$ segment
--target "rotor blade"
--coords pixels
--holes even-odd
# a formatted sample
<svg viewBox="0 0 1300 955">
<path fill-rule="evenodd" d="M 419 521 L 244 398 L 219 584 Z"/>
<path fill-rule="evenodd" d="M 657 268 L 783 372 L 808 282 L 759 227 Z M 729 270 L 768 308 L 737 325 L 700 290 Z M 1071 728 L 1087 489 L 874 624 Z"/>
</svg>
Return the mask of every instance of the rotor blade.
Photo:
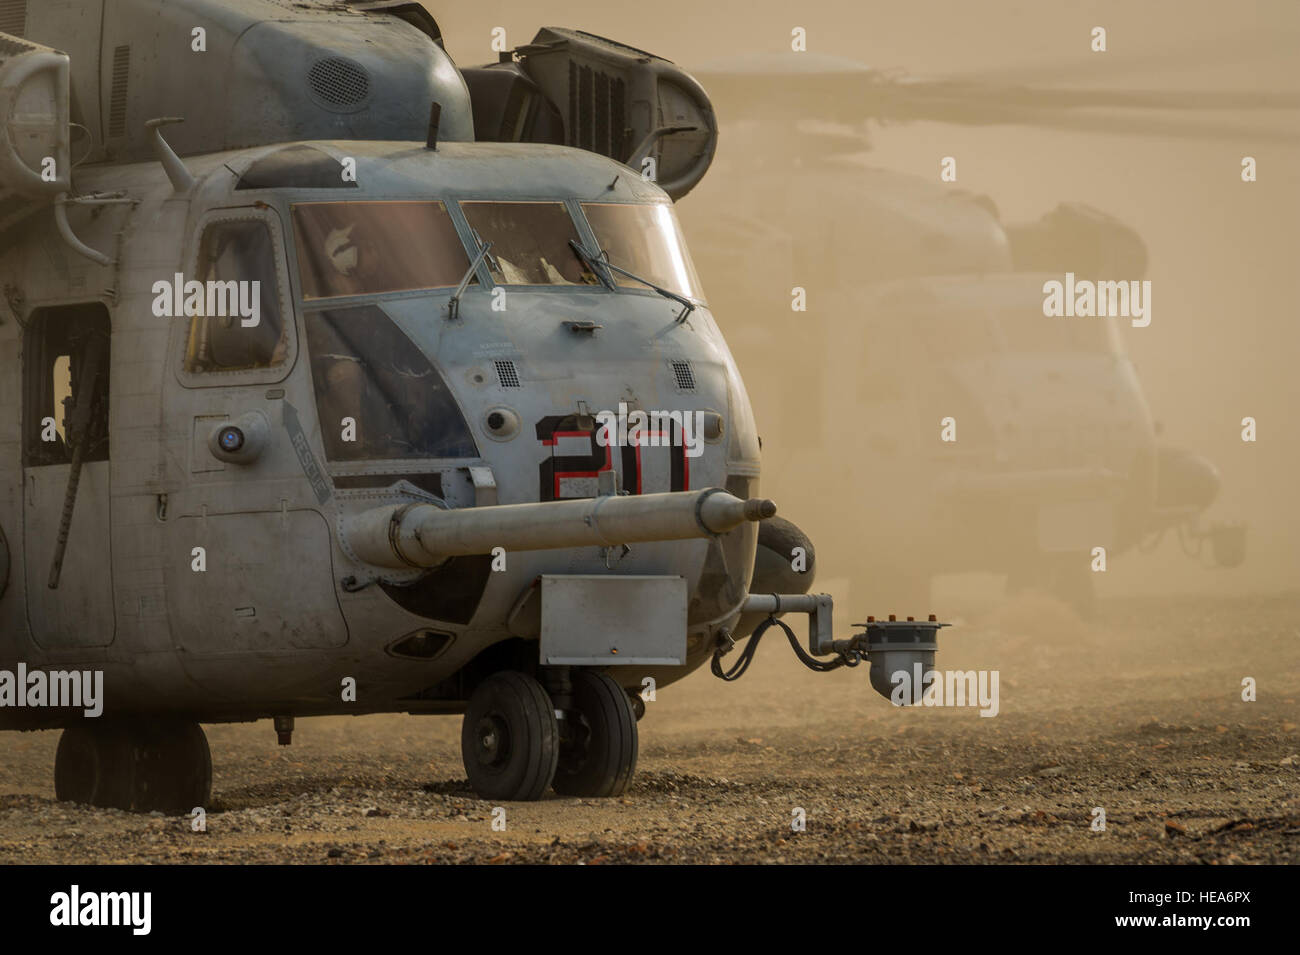
<svg viewBox="0 0 1300 955">
<path fill-rule="evenodd" d="M 1011 109 L 1000 111 L 990 108 L 975 116 L 967 109 L 955 109 L 949 114 L 937 109 L 927 115 L 910 114 L 907 121 L 934 121 L 960 125 L 990 126 L 1007 125 L 1113 134 L 1258 144 L 1295 145 L 1300 143 L 1300 128 L 1243 123 L 1221 122 L 1143 115 L 1133 113 L 1101 115 L 1081 111 L 1061 112 L 1032 109 Z"/>
<path fill-rule="evenodd" d="M 1300 121 L 1293 115 L 1262 116 L 1255 111 L 1300 110 L 1300 93 L 1283 91 L 1059 90 L 894 76 L 845 58 L 825 55 L 752 54 L 706 64 L 694 71 L 718 104 L 722 118 L 765 118 L 784 111 L 838 122 L 927 120 L 965 125 L 1010 124 L 1114 133 L 1220 140 L 1248 139 L 1259 142 L 1292 143 L 1300 139 Z M 1212 115 L 1215 111 L 1250 112 L 1252 116 L 1190 116 L 1194 112 Z M 1180 117 L 1151 115 L 1151 111 L 1176 112 Z"/>
<path fill-rule="evenodd" d="M 1054 108 L 1107 107 L 1123 109 L 1136 108 L 1174 110 L 1250 110 L 1263 109 L 1288 110 L 1300 108 L 1300 92 L 1209 90 L 1190 91 L 1114 89 L 1072 90 L 977 84 L 948 80 L 929 80 L 906 78 L 892 84 L 903 98 L 918 102 L 931 98 L 949 102 L 990 103 L 996 106 Z"/>
<path fill-rule="evenodd" d="M 1193 71 L 1201 72 L 1229 67 L 1254 70 L 1261 61 L 1290 62 L 1300 41 L 1300 35 L 1287 29 L 1219 34 L 1196 44 L 1184 44 L 1175 49 L 1123 51 L 1116 49 L 1106 53 L 1103 64 L 1094 52 L 1024 65 L 961 71 L 946 74 L 945 78 L 964 82 L 1051 86 L 1070 81 L 1084 82 L 1109 81 L 1128 76 Z"/>
</svg>

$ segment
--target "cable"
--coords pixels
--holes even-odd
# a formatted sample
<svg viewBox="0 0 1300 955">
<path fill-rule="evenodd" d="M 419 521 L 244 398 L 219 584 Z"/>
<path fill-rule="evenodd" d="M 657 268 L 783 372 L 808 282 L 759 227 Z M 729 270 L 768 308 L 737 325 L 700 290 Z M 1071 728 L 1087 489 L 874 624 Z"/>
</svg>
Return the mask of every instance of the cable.
<svg viewBox="0 0 1300 955">
<path fill-rule="evenodd" d="M 828 672 L 844 666 L 857 666 L 861 661 L 861 655 L 857 650 L 840 651 L 838 658 L 828 661 L 819 660 L 804 651 L 790 627 L 774 616 L 770 616 L 755 629 L 733 666 L 724 672 L 721 662 L 724 651 L 721 646 L 715 649 L 711 664 L 711 671 L 717 677 L 728 682 L 736 681 L 745 673 L 752 662 L 761 638 L 772 625 L 779 626 L 785 633 L 791 646 L 801 663 L 817 672 Z"/>
</svg>

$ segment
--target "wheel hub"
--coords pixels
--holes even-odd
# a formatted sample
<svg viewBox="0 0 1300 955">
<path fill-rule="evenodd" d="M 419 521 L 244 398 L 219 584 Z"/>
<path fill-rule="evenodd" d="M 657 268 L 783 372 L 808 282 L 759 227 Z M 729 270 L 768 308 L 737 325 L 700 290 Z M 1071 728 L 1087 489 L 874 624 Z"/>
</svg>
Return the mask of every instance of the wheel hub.
<svg viewBox="0 0 1300 955">
<path fill-rule="evenodd" d="M 479 762 L 486 766 L 499 766 L 508 760 L 510 753 L 510 738 L 508 726 L 500 714 L 492 713 L 484 716 L 477 724 L 478 756 Z"/>
</svg>

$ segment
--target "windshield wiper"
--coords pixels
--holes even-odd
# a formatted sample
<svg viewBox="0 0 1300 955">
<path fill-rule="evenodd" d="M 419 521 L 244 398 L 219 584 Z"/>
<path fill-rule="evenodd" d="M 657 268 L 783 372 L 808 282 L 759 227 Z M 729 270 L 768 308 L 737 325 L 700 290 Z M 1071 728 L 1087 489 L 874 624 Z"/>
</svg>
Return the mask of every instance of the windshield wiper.
<svg viewBox="0 0 1300 955">
<path fill-rule="evenodd" d="M 642 284 L 663 296 L 683 306 L 683 310 L 676 318 L 677 323 L 684 322 L 697 306 L 688 299 L 610 262 L 607 250 L 602 250 L 598 259 L 593 257 L 579 244 L 575 240 L 570 240 L 570 244 L 586 263 L 593 266 L 597 261 L 603 266 Z"/>
<path fill-rule="evenodd" d="M 614 290 L 614 284 L 609 280 L 598 266 L 598 259 L 592 256 L 579 241 L 570 238 L 569 245 L 581 261 L 597 279 L 600 284 L 610 290 Z"/>
<path fill-rule="evenodd" d="M 490 241 L 481 245 L 478 253 L 471 262 L 467 271 L 447 303 L 449 314 L 449 319 L 454 320 L 458 318 L 460 300 L 470 281 L 474 276 L 479 264 L 487 258 L 493 245 Z"/>
<path fill-rule="evenodd" d="M 485 260 L 490 270 L 494 273 L 499 273 L 502 271 L 496 256 L 491 255 L 489 251 L 485 256 Z M 482 248 L 485 244 L 480 234 L 475 230 L 471 228 L 471 232 L 478 247 Z M 491 243 L 485 243 L 490 251 Z"/>
</svg>

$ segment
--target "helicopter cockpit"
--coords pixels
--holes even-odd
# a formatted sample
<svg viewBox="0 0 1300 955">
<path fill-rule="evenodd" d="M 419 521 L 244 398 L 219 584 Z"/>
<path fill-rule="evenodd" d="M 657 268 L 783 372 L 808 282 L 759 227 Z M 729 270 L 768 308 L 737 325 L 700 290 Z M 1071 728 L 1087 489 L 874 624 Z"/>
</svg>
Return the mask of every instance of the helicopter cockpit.
<svg viewBox="0 0 1300 955">
<path fill-rule="evenodd" d="M 304 300 L 377 295 L 456 286 L 481 249 L 494 285 L 544 287 L 615 286 L 634 289 L 647 285 L 628 273 L 698 302 L 703 294 L 672 207 L 664 203 L 582 202 L 472 199 L 454 203 L 438 200 L 304 202 L 292 204 L 292 214 Z M 595 239 L 592 256 L 619 268 L 605 277 L 595 273 L 592 261 L 578 250 L 592 248 L 586 237 Z M 468 250 L 459 237 L 466 232 L 473 240 Z M 468 284 L 478 284 L 472 273 Z"/>
<path fill-rule="evenodd" d="M 290 210 L 304 306 L 304 321 L 318 411 L 323 421 L 364 421 L 367 427 L 345 437 L 336 428 L 321 429 L 327 459 L 334 463 L 389 460 L 476 458 L 480 452 L 443 374 L 391 317 L 391 300 L 450 289 L 468 277 L 467 285 L 480 285 L 479 257 L 493 286 L 533 292 L 594 290 L 652 292 L 655 285 L 695 302 L 701 299 L 700 285 L 671 205 L 660 203 L 596 202 L 476 198 L 453 201 L 440 199 L 291 202 Z"/>
</svg>

